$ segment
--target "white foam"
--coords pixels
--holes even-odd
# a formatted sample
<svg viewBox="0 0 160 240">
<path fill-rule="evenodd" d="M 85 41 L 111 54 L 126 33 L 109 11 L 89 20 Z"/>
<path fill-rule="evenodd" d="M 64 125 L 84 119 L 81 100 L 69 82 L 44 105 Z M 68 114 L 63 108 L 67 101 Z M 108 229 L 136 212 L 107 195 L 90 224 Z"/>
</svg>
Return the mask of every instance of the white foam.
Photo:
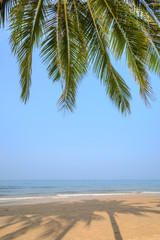
<svg viewBox="0 0 160 240">
<path fill-rule="evenodd" d="M 4 198 L 0 198 L 0 202 L 5 201 L 15 201 L 32 200 L 55 199 L 72 198 L 81 197 L 79 198 L 88 197 L 88 198 L 92 197 L 115 196 L 135 195 L 144 194 L 150 194 L 148 195 L 155 194 L 160 194 L 160 192 L 140 192 L 136 191 L 134 192 L 125 192 L 113 193 L 115 192 L 109 193 L 96 193 L 76 194 L 60 194 L 49 196 L 40 196 L 24 197 Z"/>
</svg>

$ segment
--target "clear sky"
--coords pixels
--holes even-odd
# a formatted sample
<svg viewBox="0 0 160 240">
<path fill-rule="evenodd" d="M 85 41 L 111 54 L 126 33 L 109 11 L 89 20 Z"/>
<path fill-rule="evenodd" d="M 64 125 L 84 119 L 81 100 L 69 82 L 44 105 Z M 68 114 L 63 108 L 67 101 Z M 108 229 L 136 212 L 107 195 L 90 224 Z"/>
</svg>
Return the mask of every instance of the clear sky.
<svg viewBox="0 0 160 240">
<path fill-rule="evenodd" d="M 110 179 L 160 179 L 160 79 L 156 76 L 151 76 L 153 89 L 158 99 L 152 103 L 152 108 L 146 108 L 139 96 L 139 90 L 128 71 L 122 63 L 116 63 L 116 67 L 121 74 L 126 80 L 131 89 L 133 99 L 131 103 L 132 113 L 129 117 L 123 117 L 114 106 L 106 95 L 104 89 L 97 78 L 90 73 L 88 73 L 79 86 L 77 97 L 77 106 L 74 113 L 64 116 L 62 112 L 58 112 L 56 103 L 61 92 L 60 83 L 53 84 L 48 78 L 44 65 L 42 65 L 37 53 L 34 54 L 33 63 L 33 69 L 31 93 L 29 101 L 25 106 L 20 99 L 20 89 L 18 67 L 16 60 L 11 53 L 8 41 L 9 33 L 1 30 L 0 33 L 0 179 Z"/>
</svg>

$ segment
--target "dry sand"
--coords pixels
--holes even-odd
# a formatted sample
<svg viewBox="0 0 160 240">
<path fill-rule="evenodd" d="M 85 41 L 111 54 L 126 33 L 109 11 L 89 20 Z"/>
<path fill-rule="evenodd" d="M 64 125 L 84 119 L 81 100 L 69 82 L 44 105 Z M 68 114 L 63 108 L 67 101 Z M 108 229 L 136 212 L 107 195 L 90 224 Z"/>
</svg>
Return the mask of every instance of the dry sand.
<svg viewBox="0 0 160 240">
<path fill-rule="evenodd" d="M 11 239 L 21 240 L 29 240 L 34 239 L 39 240 L 43 239 L 48 240 L 124 240 L 160 240 L 160 197 L 122 197 L 120 198 L 100 199 L 84 200 L 64 202 L 55 203 L 9 206 L 0 207 L 0 240 L 7 240 Z"/>
</svg>

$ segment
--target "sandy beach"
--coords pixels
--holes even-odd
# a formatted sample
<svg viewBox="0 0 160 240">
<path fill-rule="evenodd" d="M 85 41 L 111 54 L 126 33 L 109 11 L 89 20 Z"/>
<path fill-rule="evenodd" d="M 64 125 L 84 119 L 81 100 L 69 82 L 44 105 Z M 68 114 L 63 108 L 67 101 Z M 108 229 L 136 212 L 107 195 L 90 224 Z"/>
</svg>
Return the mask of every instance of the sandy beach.
<svg viewBox="0 0 160 240">
<path fill-rule="evenodd" d="M 160 197 L 155 197 L 125 197 L 117 198 L 99 199 L 79 200 L 73 201 L 42 204 L 19 205 L 15 206 L 4 206 L 0 207 L 0 239 L 3 240 L 15 239 L 20 240 L 40 239 L 53 240 L 111 240 L 160 240 Z"/>
</svg>

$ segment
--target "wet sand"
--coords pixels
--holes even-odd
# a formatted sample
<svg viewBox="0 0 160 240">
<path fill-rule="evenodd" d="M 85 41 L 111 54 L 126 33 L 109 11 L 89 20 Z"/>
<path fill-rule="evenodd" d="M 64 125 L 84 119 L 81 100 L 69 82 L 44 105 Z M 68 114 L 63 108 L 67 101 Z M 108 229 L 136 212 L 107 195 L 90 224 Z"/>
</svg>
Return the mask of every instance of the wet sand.
<svg viewBox="0 0 160 240">
<path fill-rule="evenodd" d="M 0 240 L 7 240 L 11 239 L 22 240 L 40 239 L 49 240 L 125 240 L 160 240 L 160 197 L 144 197 L 125 197 L 101 199 L 76 200 L 74 201 L 60 202 L 40 204 L 21 205 L 11 206 L 0 206 Z"/>
</svg>

